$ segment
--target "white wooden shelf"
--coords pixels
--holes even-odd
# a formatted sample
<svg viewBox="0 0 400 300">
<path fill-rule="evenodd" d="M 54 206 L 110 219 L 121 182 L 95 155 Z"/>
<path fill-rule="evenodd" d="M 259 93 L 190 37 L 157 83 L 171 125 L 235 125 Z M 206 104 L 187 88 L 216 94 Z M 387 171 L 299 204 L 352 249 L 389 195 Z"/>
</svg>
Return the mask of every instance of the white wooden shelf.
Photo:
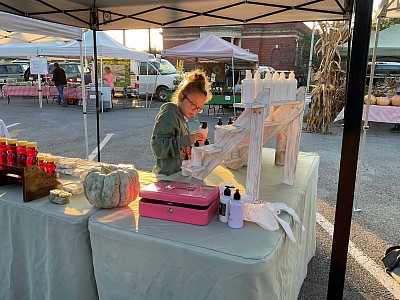
<svg viewBox="0 0 400 300">
<path fill-rule="evenodd" d="M 237 126 L 233 124 L 228 124 L 230 125 L 216 125 L 215 128 L 218 129 L 230 132 L 239 132 L 243 131 L 243 128 L 239 126 Z"/>
<path fill-rule="evenodd" d="M 183 166 L 180 168 L 184 169 L 189 172 L 192 173 L 205 170 L 207 168 L 204 166 L 193 166 L 190 164 L 187 165 L 183 167 Z"/>
<path fill-rule="evenodd" d="M 259 108 L 266 107 L 266 104 L 262 103 L 255 102 L 253 103 L 237 103 L 233 105 L 234 107 L 241 108 Z"/>
<path fill-rule="evenodd" d="M 198 150 L 203 153 L 208 154 L 215 153 L 223 151 L 222 150 L 219 146 L 211 144 L 212 145 L 205 145 L 197 147 Z"/>
</svg>

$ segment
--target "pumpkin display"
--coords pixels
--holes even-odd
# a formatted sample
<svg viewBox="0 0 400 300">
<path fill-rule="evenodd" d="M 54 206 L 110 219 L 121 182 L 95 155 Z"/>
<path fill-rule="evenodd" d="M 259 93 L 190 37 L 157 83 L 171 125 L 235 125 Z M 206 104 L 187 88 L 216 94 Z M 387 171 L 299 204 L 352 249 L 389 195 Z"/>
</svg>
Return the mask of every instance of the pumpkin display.
<svg viewBox="0 0 400 300">
<path fill-rule="evenodd" d="M 376 97 L 373 95 L 371 95 L 371 100 L 370 104 L 374 105 L 375 104 L 377 103 L 377 97 Z M 368 99 L 368 95 L 365 95 L 364 98 L 364 103 L 367 104 Z"/>
<path fill-rule="evenodd" d="M 377 97 L 377 104 L 381 106 L 386 106 L 390 105 L 390 101 L 391 102 L 389 98 L 387 97 Z"/>
<path fill-rule="evenodd" d="M 136 199 L 139 193 L 140 188 L 138 171 L 131 167 L 123 167 L 112 165 L 102 165 L 104 166 L 94 168 L 89 171 L 83 182 L 85 196 L 90 203 L 96 207 L 101 208 L 109 208 L 122 207 L 126 206 Z"/>
<path fill-rule="evenodd" d="M 393 106 L 398 106 L 399 108 L 400 104 L 400 95 L 394 95 L 392 98 L 391 103 Z"/>
</svg>

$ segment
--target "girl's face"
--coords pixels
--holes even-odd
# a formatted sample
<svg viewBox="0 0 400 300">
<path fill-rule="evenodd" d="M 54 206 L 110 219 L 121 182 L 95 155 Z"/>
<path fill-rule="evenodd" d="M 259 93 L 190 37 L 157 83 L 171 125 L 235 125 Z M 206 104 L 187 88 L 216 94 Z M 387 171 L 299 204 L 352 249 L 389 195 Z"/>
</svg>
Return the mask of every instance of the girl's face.
<svg viewBox="0 0 400 300">
<path fill-rule="evenodd" d="M 206 101 L 206 96 L 200 92 L 196 91 L 191 91 L 193 92 L 181 93 L 179 96 L 180 102 L 179 100 L 178 105 L 181 109 L 185 117 L 189 118 L 194 116 L 203 111 L 203 108 Z"/>
</svg>

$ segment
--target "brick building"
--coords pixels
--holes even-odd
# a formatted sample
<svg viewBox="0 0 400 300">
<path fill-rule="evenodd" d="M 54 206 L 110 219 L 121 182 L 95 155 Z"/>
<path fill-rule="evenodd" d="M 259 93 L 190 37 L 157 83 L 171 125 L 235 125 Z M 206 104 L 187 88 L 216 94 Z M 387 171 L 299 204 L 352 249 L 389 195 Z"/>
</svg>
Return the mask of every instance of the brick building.
<svg viewBox="0 0 400 300">
<path fill-rule="evenodd" d="M 278 24 L 243 25 L 233 26 L 203 27 L 177 29 L 167 28 L 163 29 L 163 49 L 167 49 L 178 46 L 211 34 L 218 36 L 242 48 L 247 49 L 251 52 L 259 55 L 259 65 L 272 67 L 277 70 L 295 70 L 297 77 L 302 78 L 307 71 L 307 60 L 310 46 L 308 42 L 312 30 L 303 23 L 283 23 Z"/>
</svg>

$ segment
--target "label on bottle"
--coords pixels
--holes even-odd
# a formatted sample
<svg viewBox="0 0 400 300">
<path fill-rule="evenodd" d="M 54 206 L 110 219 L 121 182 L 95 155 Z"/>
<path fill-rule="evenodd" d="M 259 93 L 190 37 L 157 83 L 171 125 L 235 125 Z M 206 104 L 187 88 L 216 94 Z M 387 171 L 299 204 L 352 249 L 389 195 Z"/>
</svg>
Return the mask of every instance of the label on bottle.
<svg viewBox="0 0 400 300">
<path fill-rule="evenodd" d="M 219 215 L 224 216 L 226 216 L 226 209 L 227 205 L 223 203 L 220 202 L 219 207 Z"/>
</svg>

